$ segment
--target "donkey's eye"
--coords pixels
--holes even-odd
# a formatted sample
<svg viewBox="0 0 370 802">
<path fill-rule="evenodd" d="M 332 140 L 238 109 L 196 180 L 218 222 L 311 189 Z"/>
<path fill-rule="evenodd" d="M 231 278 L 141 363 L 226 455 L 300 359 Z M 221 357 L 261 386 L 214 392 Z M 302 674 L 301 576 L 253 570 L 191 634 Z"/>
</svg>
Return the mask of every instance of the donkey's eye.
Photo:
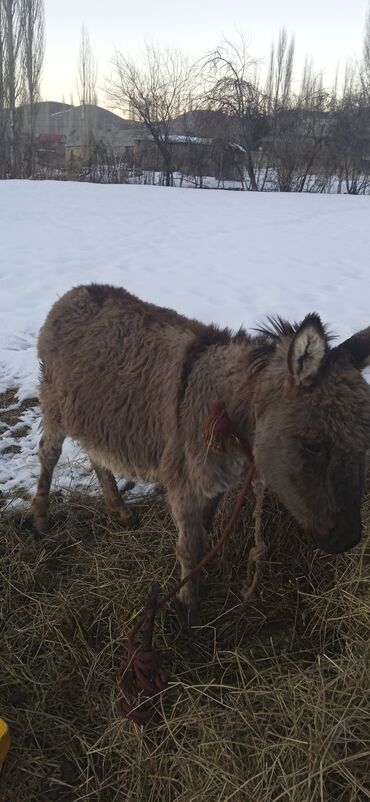
<svg viewBox="0 0 370 802">
<path fill-rule="evenodd" d="M 303 449 L 305 453 L 311 456 L 317 457 L 323 454 L 325 450 L 325 446 L 323 444 L 315 442 L 304 442 L 303 445 Z"/>
</svg>

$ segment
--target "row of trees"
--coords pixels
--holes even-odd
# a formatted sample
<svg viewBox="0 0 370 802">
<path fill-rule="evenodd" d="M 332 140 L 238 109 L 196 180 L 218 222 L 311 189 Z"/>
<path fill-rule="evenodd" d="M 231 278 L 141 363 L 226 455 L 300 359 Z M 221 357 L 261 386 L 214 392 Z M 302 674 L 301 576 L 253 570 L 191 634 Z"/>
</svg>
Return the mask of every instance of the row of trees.
<svg viewBox="0 0 370 802">
<path fill-rule="evenodd" d="M 44 0 L 0 0 L 0 178 L 11 177 L 24 177 L 34 174 L 36 163 L 35 122 L 36 104 L 40 99 L 40 85 L 45 45 L 45 19 Z M 82 26 L 77 68 L 77 95 L 83 110 L 83 134 L 86 139 L 92 122 L 88 114 L 88 107 L 97 103 L 97 66 L 92 50 L 86 26 Z"/>
<path fill-rule="evenodd" d="M 237 145 L 244 152 L 244 159 L 234 159 L 241 187 L 253 190 L 322 191 L 343 190 L 354 193 L 370 191 L 370 8 L 365 29 L 363 58 L 355 65 L 347 64 L 344 79 L 340 88 L 338 79 L 330 90 L 324 87 L 322 76 L 315 74 L 312 62 L 306 61 L 301 80 L 296 81 L 294 70 L 294 38 L 289 39 L 285 30 L 281 31 L 277 44 L 272 46 L 266 79 L 261 82 L 256 61 L 251 58 L 242 36 L 236 41 L 225 41 L 201 61 L 191 66 L 182 54 L 147 47 L 139 64 L 121 53 L 116 54 L 113 75 L 107 87 L 111 103 L 125 114 L 134 111 L 135 117 L 145 126 L 152 141 L 156 143 L 164 183 L 171 184 L 178 156 L 173 133 L 173 119 L 181 117 L 181 133 L 210 140 L 225 152 L 230 144 Z M 205 152 L 194 140 L 189 150 L 194 172 Z"/>
<path fill-rule="evenodd" d="M 11 177 L 21 175 L 24 170 L 24 162 L 28 165 L 28 171 L 33 172 L 33 154 L 30 145 L 33 141 L 34 121 L 34 107 L 39 96 L 40 78 L 44 52 L 44 9 L 43 0 L 0 0 L 0 177 Z M 25 118 L 21 120 L 17 109 L 20 104 L 26 105 Z"/>
<path fill-rule="evenodd" d="M 272 45 L 266 76 L 262 81 L 257 62 L 251 56 L 242 36 L 233 41 L 223 41 L 216 49 L 194 64 L 178 51 L 147 46 L 140 59 L 136 60 L 118 52 L 114 57 L 112 75 L 105 86 L 110 105 L 141 125 L 148 135 L 138 152 L 131 150 L 130 154 L 115 151 L 95 136 L 92 108 L 97 101 L 97 68 L 86 27 L 82 28 L 77 74 L 77 91 L 81 109 L 82 175 L 93 180 L 137 180 L 138 175 L 172 185 L 175 171 L 192 176 L 200 187 L 205 176 L 210 174 L 220 181 L 226 169 L 234 175 L 243 189 L 293 191 L 344 191 L 356 193 L 370 191 L 370 6 L 365 25 L 363 55 L 354 65 L 348 65 L 341 86 L 337 80 L 330 90 L 324 86 L 322 76 L 315 73 L 312 63 L 307 60 L 300 80 L 296 79 L 294 66 L 295 42 L 282 30 L 276 44 Z M 36 152 L 34 134 L 35 105 L 40 93 L 40 79 L 44 48 L 44 0 L 0 0 L 0 178 L 35 174 Z"/>
</svg>

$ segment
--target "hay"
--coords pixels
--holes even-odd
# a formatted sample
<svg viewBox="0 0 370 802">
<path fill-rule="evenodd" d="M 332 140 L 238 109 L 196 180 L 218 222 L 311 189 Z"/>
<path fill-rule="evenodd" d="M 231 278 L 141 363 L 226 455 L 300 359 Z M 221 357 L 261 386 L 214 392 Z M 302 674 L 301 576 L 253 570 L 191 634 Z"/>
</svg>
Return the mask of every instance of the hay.
<svg viewBox="0 0 370 802">
<path fill-rule="evenodd" d="M 165 504 L 142 507 L 140 529 L 128 532 L 107 515 L 98 499 L 71 496 L 66 503 L 53 499 L 51 535 L 41 543 L 35 542 L 27 520 L 4 515 L 0 525 L 1 640 L 0 661 L 0 713 L 9 723 L 13 743 L 0 780 L 0 802 L 215 802 L 364 802 L 370 798 L 369 771 L 370 758 L 369 723 L 370 548 L 368 538 L 355 551 L 336 559 L 321 555 L 303 542 L 290 518 L 269 499 L 265 506 L 265 538 L 270 545 L 259 595 L 246 606 L 240 601 L 253 529 L 250 501 L 234 536 L 204 577 L 206 592 L 202 608 L 205 625 L 192 634 L 187 631 L 174 603 L 158 618 L 155 641 L 171 671 L 171 685 L 157 698 L 164 717 L 161 725 L 141 730 L 116 716 L 117 682 L 124 653 L 123 642 L 150 580 L 155 578 L 168 590 L 177 576 L 174 558 L 175 529 Z M 216 537 L 230 512 L 230 498 L 216 521 Z M 364 519 L 370 522 L 370 501 L 365 502 Z"/>
</svg>

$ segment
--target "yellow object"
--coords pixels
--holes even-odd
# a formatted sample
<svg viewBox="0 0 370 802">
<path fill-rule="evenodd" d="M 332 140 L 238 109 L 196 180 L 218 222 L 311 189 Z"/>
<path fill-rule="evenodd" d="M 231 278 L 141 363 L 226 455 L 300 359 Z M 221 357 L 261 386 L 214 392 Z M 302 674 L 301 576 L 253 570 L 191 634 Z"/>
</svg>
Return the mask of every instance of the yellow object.
<svg viewBox="0 0 370 802">
<path fill-rule="evenodd" d="M 0 718 L 0 771 L 4 762 L 8 752 L 10 744 L 10 740 L 9 729 L 5 721 Z"/>
</svg>

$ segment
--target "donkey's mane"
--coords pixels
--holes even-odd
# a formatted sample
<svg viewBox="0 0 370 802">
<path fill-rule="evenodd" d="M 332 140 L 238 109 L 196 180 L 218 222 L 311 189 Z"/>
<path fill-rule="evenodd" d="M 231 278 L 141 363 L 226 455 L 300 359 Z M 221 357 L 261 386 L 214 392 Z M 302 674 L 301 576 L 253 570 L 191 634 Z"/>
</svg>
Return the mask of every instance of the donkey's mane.
<svg viewBox="0 0 370 802">
<path fill-rule="evenodd" d="M 266 317 L 266 323 L 259 326 L 254 329 L 256 332 L 268 341 L 278 343 L 282 337 L 293 336 L 300 328 L 303 322 L 309 322 L 316 326 L 324 335 L 327 341 L 331 341 L 335 337 L 322 322 L 319 315 L 315 312 L 307 315 L 301 323 L 295 321 L 292 323 L 283 318 L 279 315 Z"/>
<path fill-rule="evenodd" d="M 258 373 L 266 367 L 276 350 L 278 344 L 283 336 L 293 336 L 299 327 L 297 323 L 292 324 L 278 315 L 274 316 L 267 316 L 266 322 L 252 330 L 257 334 L 252 340 L 254 347 L 249 354 L 249 367 L 253 373 Z"/>
<path fill-rule="evenodd" d="M 257 332 L 268 340 L 277 341 L 286 336 L 293 336 L 301 325 L 296 322 L 292 323 L 286 320 L 279 315 L 274 316 L 266 316 L 266 323 L 262 324 L 254 329 Z"/>
<path fill-rule="evenodd" d="M 291 322 L 278 315 L 266 317 L 266 322 L 255 328 L 256 335 L 254 339 L 255 347 L 250 354 L 249 361 L 251 369 L 258 372 L 266 367 L 282 338 L 294 336 L 303 323 Z M 312 313 L 306 316 L 305 321 L 309 321 L 318 327 L 329 342 L 335 337 L 321 321 L 320 316 L 316 313 Z"/>
</svg>

